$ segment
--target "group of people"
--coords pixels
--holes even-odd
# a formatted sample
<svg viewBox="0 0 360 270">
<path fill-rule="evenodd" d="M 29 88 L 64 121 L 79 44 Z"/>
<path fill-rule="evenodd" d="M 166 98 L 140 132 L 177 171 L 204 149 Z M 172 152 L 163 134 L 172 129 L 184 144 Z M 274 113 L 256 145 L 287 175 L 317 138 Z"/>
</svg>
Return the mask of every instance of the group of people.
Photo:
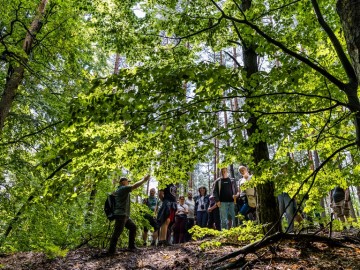
<svg viewBox="0 0 360 270">
<path fill-rule="evenodd" d="M 172 184 L 167 185 L 164 189 L 160 189 L 156 198 L 156 191 L 154 188 L 150 190 L 150 196 L 144 200 L 144 205 L 145 203 L 150 210 L 143 215 L 153 229 L 151 245 L 166 246 L 179 243 L 183 243 L 192 239 L 189 231 L 195 224 L 201 227 L 205 227 L 218 230 L 227 229 L 240 224 L 243 219 L 248 220 L 256 220 L 256 192 L 255 188 L 248 184 L 252 177 L 248 170 L 245 166 L 240 166 L 239 171 L 241 178 L 238 183 L 233 179 L 229 177 L 228 168 L 221 168 L 221 177 L 214 181 L 212 188 L 212 192 L 208 195 L 206 187 L 202 186 L 198 189 L 198 193 L 195 197 L 190 190 L 185 198 L 184 194 L 178 197 L 176 185 Z M 129 229 L 129 236 L 128 251 L 134 251 L 138 249 L 135 245 L 136 230 L 136 225 L 130 218 L 130 192 L 139 187 L 149 180 L 151 176 L 147 175 L 140 181 L 132 185 L 129 184 L 130 181 L 124 177 L 120 178 L 118 188 L 115 192 L 116 203 L 115 210 L 115 225 L 113 234 L 110 241 L 109 254 L 115 253 L 117 242 L 124 228 Z M 294 222 L 297 218 L 295 201 L 287 193 L 283 193 L 278 196 L 279 209 L 281 214 L 285 213 L 288 222 L 288 226 L 285 232 L 292 232 L 294 228 Z M 341 220 L 346 216 L 348 207 L 344 211 L 342 206 L 349 200 L 349 194 L 338 188 L 333 191 L 334 206 L 335 212 Z M 143 237 L 144 245 L 147 245 L 148 234 L 149 228 L 145 227 L 143 233 Z M 238 219 L 239 213 L 244 218 Z"/>
<path fill-rule="evenodd" d="M 184 195 L 177 196 L 177 189 L 176 185 L 172 184 L 167 185 L 164 189 L 160 189 L 156 198 L 156 189 L 150 189 L 150 196 L 143 201 L 148 207 L 150 211 L 144 213 L 144 217 L 149 223 L 153 229 L 151 245 L 164 246 L 179 243 L 183 243 L 192 239 L 189 231 L 195 224 L 201 227 L 206 227 L 219 230 L 224 229 L 228 229 L 236 224 L 235 217 L 235 213 L 240 213 L 245 216 L 245 219 L 253 219 L 256 205 L 255 194 L 254 188 L 250 188 L 242 189 L 241 186 L 252 178 L 246 167 L 242 166 L 238 169 L 242 177 L 240 183 L 240 190 L 235 180 L 229 177 L 227 168 L 221 168 L 221 177 L 214 182 L 211 194 L 208 194 L 206 187 L 202 186 L 198 189 L 198 193 L 195 197 L 190 190 L 185 199 Z M 125 177 L 120 178 L 119 182 L 119 186 L 114 193 L 116 198 L 115 211 L 115 224 L 113 233 L 110 242 L 108 253 L 111 254 L 115 253 L 118 240 L 124 228 L 129 229 L 129 236 L 128 251 L 134 251 L 138 249 L 135 244 L 136 233 L 137 227 L 130 217 L 130 192 L 135 189 L 141 186 L 149 180 L 151 176 L 147 175 L 141 180 L 130 186 L 130 181 Z M 147 244 L 148 234 L 149 228 L 145 227 L 143 233 L 144 246 Z"/>
</svg>

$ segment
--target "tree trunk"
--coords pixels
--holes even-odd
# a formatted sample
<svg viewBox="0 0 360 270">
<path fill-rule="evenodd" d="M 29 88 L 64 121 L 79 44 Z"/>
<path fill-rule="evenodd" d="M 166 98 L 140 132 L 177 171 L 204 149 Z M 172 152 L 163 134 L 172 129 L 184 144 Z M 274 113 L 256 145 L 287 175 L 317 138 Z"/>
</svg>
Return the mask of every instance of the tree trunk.
<svg viewBox="0 0 360 270">
<path fill-rule="evenodd" d="M 349 202 L 350 212 L 351 219 L 352 217 L 356 223 L 357 222 L 357 218 L 356 215 L 352 201 L 351 199 Z"/>
<path fill-rule="evenodd" d="M 279 216 L 277 201 L 274 195 L 275 189 L 275 184 L 271 180 L 265 183 L 257 185 L 257 217 L 260 223 L 265 224 L 270 224 L 267 230 L 271 229 L 272 233 L 280 231 L 281 223 L 277 223 Z M 258 72 L 257 55 L 255 51 L 256 44 L 243 44 L 243 56 L 244 68 L 246 72 L 248 80 L 251 80 L 252 75 Z M 253 156 L 255 164 L 258 165 L 263 160 L 269 160 L 268 145 L 263 141 L 259 141 L 253 145 L 254 149 Z M 261 134 L 262 132 L 257 124 L 258 119 L 255 114 L 250 114 L 249 121 L 250 126 L 247 131 L 249 138 L 257 132 Z M 242 0 L 242 7 L 244 12 L 251 8 L 251 1 L 247 0 Z M 250 108 L 254 108 L 257 101 L 248 98 L 246 101 Z M 252 88 L 250 83 L 245 87 L 251 91 Z M 276 223 L 278 225 L 273 228 Z"/>
<path fill-rule="evenodd" d="M 29 61 L 28 57 L 19 57 L 19 61 L 14 67 L 11 63 L 9 64 L 8 73 L 5 86 L 0 102 L 0 137 L 4 127 L 5 121 L 9 113 L 18 88 L 24 78 L 25 68 Z M 25 37 L 22 48 L 27 56 L 31 54 L 36 36 L 39 32 L 42 26 L 42 22 L 41 21 L 44 15 L 46 7 L 48 0 L 41 0 L 38 8 L 37 13 Z"/>
<path fill-rule="evenodd" d="M 312 157 L 313 163 L 315 167 L 313 168 L 317 169 L 320 165 L 320 161 L 319 156 L 317 150 L 314 150 L 312 153 Z M 326 217 L 325 208 L 325 198 L 322 198 L 320 201 L 320 206 L 324 209 L 321 213 L 321 218 L 325 218 Z"/>
<path fill-rule="evenodd" d="M 218 146 L 217 148 L 218 144 L 218 141 L 215 137 L 214 142 L 214 155 L 213 168 L 214 166 L 213 178 L 214 182 L 216 180 L 218 176 L 217 171 L 218 155 L 218 150 L 217 152 Z"/>
<path fill-rule="evenodd" d="M 114 74 L 119 74 L 120 64 L 121 59 L 119 54 L 116 54 L 114 66 Z"/>
<path fill-rule="evenodd" d="M 348 52 L 350 56 L 358 81 L 360 81 L 360 18 L 360 0 L 337 0 L 337 9 L 339 17 L 340 17 L 344 33 L 347 45 Z"/>
<path fill-rule="evenodd" d="M 189 175 L 188 190 L 189 191 L 193 191 L 193 186 L 194 186 L 193 182 L 193 178 L 194 172 L 190 172 Z"/>
<path fill-rule="evenodd" d="M 97 187 L 95 182 L 92 186 L 91 192 L 90 193 L 89 200 L 87 203 L 87 212 L 85 216 L 84 221 L 85 225 L 87 226 L 91 225 L 91 222 L 94 211 L 95 201 L 96 196 L 97 192 Z"/>
<path fill-rule="evenodd" d="M 346 42 L 347 46 L 348 53 L 349 53 L 356 78 L 350 78 L 350 82 L 346 85 L 346 89 L 344 89 L 348 99 L 348 104 L 350 109 L 354 114 L 355 118 L 354 123 L 356 130 L 357 145 L 360 147 L 360 102 L 358 96 L 358 90 L 360 78 L 360 10 L 360 0 L 337 0 L 337 11 L 340 18 Z"/>
<path fill-rule="evenodd" d="M 358 186 L 356 187 L 357 191 L 357 195 L 360 203 L 360 186 Z"/>
</svg>

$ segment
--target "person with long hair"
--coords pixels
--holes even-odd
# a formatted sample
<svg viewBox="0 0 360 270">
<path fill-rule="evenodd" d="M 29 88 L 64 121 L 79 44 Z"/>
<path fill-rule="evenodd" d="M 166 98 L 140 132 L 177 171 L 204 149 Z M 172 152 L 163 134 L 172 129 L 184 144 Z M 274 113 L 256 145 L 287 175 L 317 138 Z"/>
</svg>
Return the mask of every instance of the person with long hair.
<svg viewBox="0 0 360 270">
<path fill-rule="evenodd" d="M 196 222 L 197 225 L 201 227 L 207 227 L 208 218 L 208 214 L 207 210 L 209 206 L 210 201 L 209 199 L 209 195 L 207 195 L 207 190 L 205 186 L 201 186 L 198 190 L 198 194 L 195 199 Z"/>
<path fill-rule="evenodd" d="M 185 242 L 185 238 L 186 226 L 187 221 L 188 207 L 186 203 L 185 202 L 185 197 L 180 195 L 179 200 L 179 201 L 177 205 L 177 209 L 175 215 L 175 222 L 173 226 L 173 240 L 174 244 L 183 243 Z"/>
</svg>

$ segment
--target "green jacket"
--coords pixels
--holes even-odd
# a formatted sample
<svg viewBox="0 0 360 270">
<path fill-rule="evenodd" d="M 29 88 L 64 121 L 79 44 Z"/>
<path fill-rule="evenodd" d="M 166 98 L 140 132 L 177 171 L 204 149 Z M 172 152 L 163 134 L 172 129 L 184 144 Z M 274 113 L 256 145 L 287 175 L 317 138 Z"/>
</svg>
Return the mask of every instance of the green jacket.
<svg viewBox="0 0 360 270">
<path fill-rule="evenodd" d="M 115 193 L 115 207 L 114 214 L 120 216 L 125 216 L 130 217 L 130 192 L 132 191 L 132 187 L 130 186 L 119 186 Z"/>
</svg>

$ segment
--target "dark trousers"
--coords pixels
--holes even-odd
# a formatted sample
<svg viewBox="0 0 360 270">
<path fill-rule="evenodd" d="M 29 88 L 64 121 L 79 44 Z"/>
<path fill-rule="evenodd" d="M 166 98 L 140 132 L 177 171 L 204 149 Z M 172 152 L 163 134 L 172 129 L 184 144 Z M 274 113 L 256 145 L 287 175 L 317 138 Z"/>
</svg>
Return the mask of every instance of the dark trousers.
<svg viewBox="0 0 360 270">
<path fill-rule="evenodd" d="M 203 228 L 207 226 L 208 220 L 208 212 L 206 211 L 197 211 L 196 214 L 196 221 L 197 225 Z"/>
<path fill-rule="evenodd" d="M 186 216 L 182 217 L 178 216 L 175 216 L 175 222 L 172 228 L 173 228 L 174 245 L 175 244 L 180 243 L 184 243 L 185 241 L 185 236 L 187 220 Z"/>
<path fill-rule="evenodd" d="M 220 213 L 219 208 L 214 208 L 209 214 L 208 222 L 207 227 L 212 229 L 216 228 L 215 229 L 220 231 L 221 229 L 221 224 Z"/>
<path fill-rule="evenodd" d="M 109 253 L 113 253 L 116 251 L 116 247 L 118 239 L 123 231 L 124 227 L 128 229 L 129 231 L 129 240 L 128 247 L 130 248 L 134 248 L 135 246 L 136 229 L 136 225 L 134 223 L 129 217 L 125 216 L 117 216 L 115 220 L 115 224 L 113 233 L 112 237 L 110 241 Z"/>
<path fill-rule="evenodd" d="M 187 231 L 189 230 L 194 226 L 195 222 L 194 218 L 187 218 L 187 223 L 185 237 L 185 241 L 187 242 L 191 240 L 191 234 Z"/>
</svg>

